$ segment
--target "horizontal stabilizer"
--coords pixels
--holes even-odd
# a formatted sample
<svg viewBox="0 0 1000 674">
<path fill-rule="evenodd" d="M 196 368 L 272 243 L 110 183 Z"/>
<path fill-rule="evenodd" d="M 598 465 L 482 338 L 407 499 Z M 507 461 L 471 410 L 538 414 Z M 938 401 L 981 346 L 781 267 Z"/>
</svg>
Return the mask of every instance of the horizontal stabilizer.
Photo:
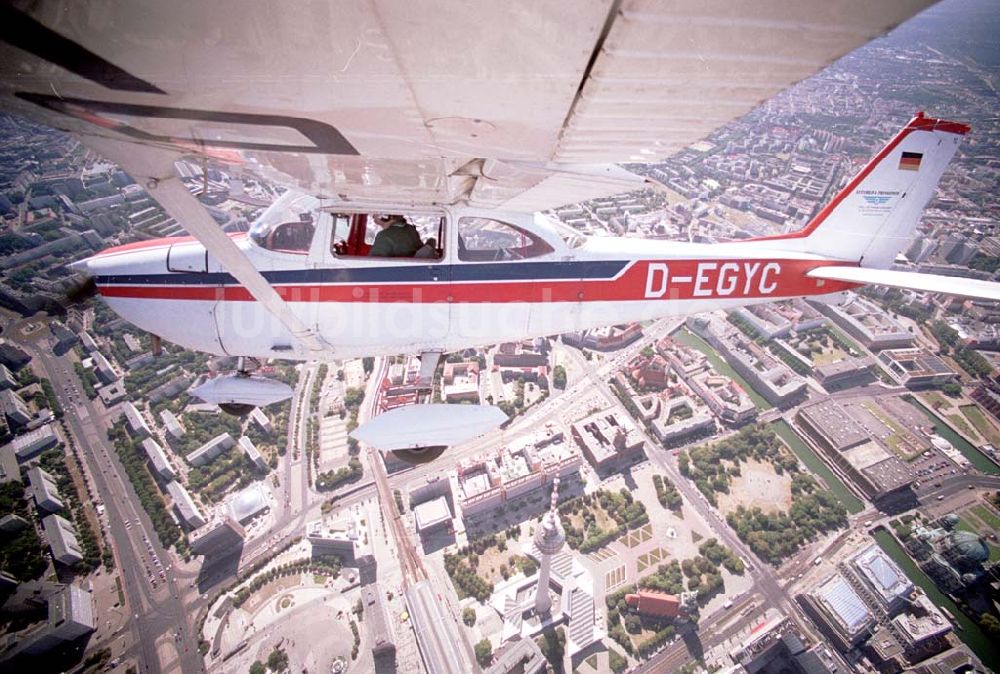
<svg viewBox="0 0 1000 674">
<path fill-rule="evenodd" d="M 419 404 L 395 408 L 376 417 L 350 433 L 351 437 L 382 450 L 395 450 L 433 446 L 453 446 L 482 435 L 497 427 L 508 419 L 506 414 L 495 406 L 451 404 Z"/>
<path fill-rule="evenodd" d="M 813 269 L 807 273 L 808 277 L 856 283 L 881 285 L 889 287 L 947 294 L 979 299 L 1000 300 L 1000 283 L 956 277 L 891 270 L 867 268 L 861 267 L 832 266 Z"/>
</svg>

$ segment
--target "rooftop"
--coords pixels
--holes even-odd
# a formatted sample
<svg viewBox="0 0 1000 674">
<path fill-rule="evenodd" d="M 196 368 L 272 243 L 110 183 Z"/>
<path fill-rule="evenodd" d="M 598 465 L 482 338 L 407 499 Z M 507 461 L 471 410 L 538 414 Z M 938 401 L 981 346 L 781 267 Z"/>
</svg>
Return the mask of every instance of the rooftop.
<svg viewBox="0 0 1000 674">
<path fill-rule="evenodd" d="M 854 557 L 853 562 L 869 585 L 873 587 L 884 603 L 889 604 L 899 598 L 906 597 L 912 593 L 914 588 L 912 583 L 899 566 L 878 546 L 873 544 L 863 550 Z"/>
<path fill-rule="evenodd" d="M 838 574 L 828 578 L 813 590 L 813 595 L 847 634 L 853 635 L 868 627 L 873 618 L 871 613 L 865 603 L 845 579 Z"/>
<path fill-rule="evenodd" d="M 413 510 L 417 532 L 421 532 L 426 530 L 443 524 L 450 521 L 452 516 L 447 499 L 444 495 L 417 505 Z"/>
</svg>

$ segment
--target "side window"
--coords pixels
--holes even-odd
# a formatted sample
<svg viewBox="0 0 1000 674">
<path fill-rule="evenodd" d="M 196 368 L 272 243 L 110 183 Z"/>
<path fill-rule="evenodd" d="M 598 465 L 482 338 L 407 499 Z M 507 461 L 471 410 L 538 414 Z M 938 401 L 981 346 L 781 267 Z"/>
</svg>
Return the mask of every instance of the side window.
<svg viewBox="0 0 1000 674">
<path fill-rule="evenodd" d="M 498 261 L 528 259 L 553 252 L 553 248 L 541 238 L 525 230 L 508 223 L 486 218 L 472 217 L 464 217 L 459 221 L 458 232 L 458 256 L 460 261 Z"/>
<path fill-rule="evenodd" d="M 442 244 L 445 219 L 438 215 L 375 213 L 355 213 L 351 214 L 333 214 L 334 229 L 330 248 L 337 257 L 387 257 L 422 260 L 442 260 L 444 251 Z M 384 237 L 385 241 L 379 241 L 380 234 Z"/>
</svg>

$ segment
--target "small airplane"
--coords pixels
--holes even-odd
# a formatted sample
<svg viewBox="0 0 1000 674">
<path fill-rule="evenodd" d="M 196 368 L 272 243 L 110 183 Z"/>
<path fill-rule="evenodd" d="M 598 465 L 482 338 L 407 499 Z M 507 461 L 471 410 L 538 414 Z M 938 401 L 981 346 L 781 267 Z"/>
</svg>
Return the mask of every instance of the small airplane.
<svg viewBox="0 0 1000 674">
<path fill-rule="evenodd" d="M 312 3 L 309 21 L 302 9 L 275 16 L 266 2 L 250 2 L 236 14 L 210 2 L 175 8 L 149 2 L 109 2 L 103 14 L 84 3 L 36 3 L 24 11 L 4 4 L 0 19 L 0 107 L 75 133 L 89 148 L 119 164 L 193 236 L 118 245 L 78 263 L 111 308 L 139 328 L 188 348 L 242 357 L 236 376 L 210 381 L 195 393 L 236 413 L 289 397 L 288 387 L 251 374 L 247 359 L 336 360 L 370 355 L 421 354 L 421 382 L 428 382 L 442 353 L 494 343 L 798 297 L 835 300 L 839 293 L 867 283 L 1000 300 L 1000 284 L 887 269 L 914 233 L 924 208 L 969 126 L 917 113 L 801 231 L 748 240 L 708 244 L 583 235 L 542 212 L 569 203 L 656 185 L 610 162 L 649 161 L 681 149 L 930 4 L 924 0 L 838 0 L 707 7 L 699 0 L 661 4 L 653 0 L 590 3 L 568 16 L 559 3 L 469 3 L 446 13 L 404 2 Z M 225 234 L 176 174 L 175 163 L 192 155 L 290 188 L 243 234 Z M 462 415 L 393 410 L 364 438 L 392 452 L 432 446 L 426 457 L 504 418 L 498 409 L 462 407 Z M 424 254 L 418 257 L 372 257 L 368 253 L 385 215 L 400 215 L 420 231 Z M 393 438 L 392 426 L 419 424 L 421 437 Z"/>
</svg>

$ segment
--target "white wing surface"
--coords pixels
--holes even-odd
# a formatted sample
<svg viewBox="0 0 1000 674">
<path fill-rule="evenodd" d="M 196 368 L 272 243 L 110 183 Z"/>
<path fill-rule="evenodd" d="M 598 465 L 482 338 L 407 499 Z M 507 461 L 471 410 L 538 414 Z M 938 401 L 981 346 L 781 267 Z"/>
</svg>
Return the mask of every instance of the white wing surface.
<svg viewBox="0 0 1000 674">
<path fill-rule="evenodd" d="M 610 162 L 650 161 L 670 155 L 930 5 L 929 0 L 808 0 L 803 2 L 707 0 L 586 0 L 568 4 L 561 0 L 472 0 L 444 5 L 431 0 L 301 1 L 102 0 L 63 2 L 41 0 L 0 5 L 0 107 L 77 133 L 216 156 L 316 196 L 429 203 L 469 199 L 479 206 L 532 210 L 633 189 L 642 182 L 601 166 Z"/>
<path fill-rule="evenodd" d="M 998 301 L 1000 297 L 1000 284 L 992 282 L 956 277 L 891 270 L 857 267 L 828 266 L 811 270 L 806 275 L 816 278 L 886 286 L 895 288 L 910 289 L 927 292 L 942 293 L 965 297 Z"/>
</svg>

